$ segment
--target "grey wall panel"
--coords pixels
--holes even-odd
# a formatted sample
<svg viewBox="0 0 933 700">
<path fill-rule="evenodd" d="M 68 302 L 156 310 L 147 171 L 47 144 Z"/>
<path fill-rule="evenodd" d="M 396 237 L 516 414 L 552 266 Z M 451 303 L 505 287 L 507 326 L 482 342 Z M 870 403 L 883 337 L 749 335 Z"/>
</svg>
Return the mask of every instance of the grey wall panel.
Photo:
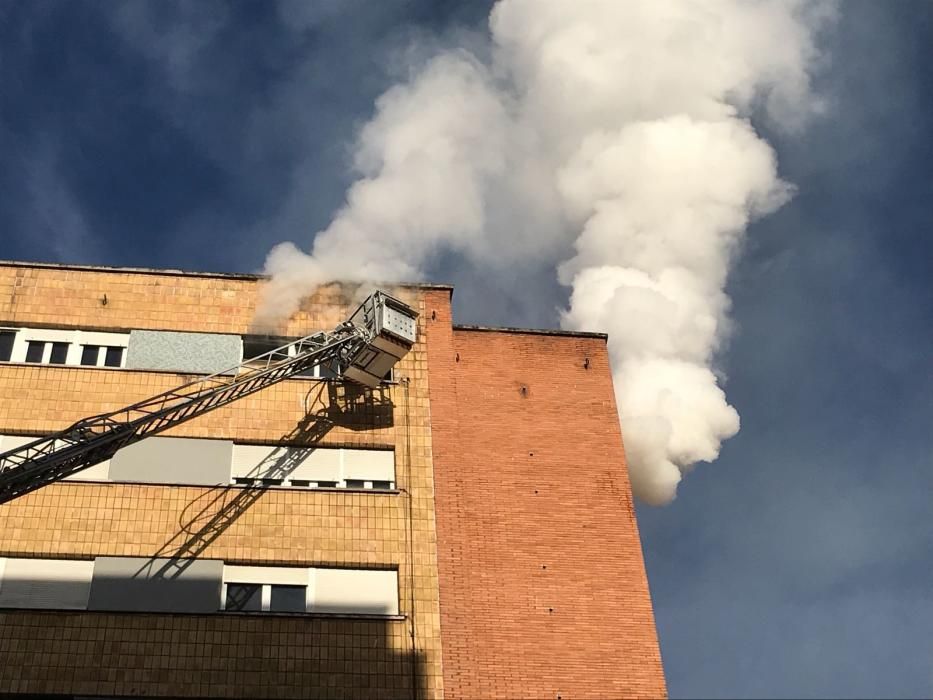
<svg viewBox="0 0 933 700">
<path fill-rule="evenodd" d="M 166 438 L 152 437 L 120 450 L 111 460 L 108 480 L 201 485 L 212 485 L 228 483 L 230 479 L 233 445 L 232 441 L 188 438 Z"/>
<path fill-rule="evenodd" d="M 98 557 L 95 562 L 88 603 L 88 610 L 203 613 L 219 611 L 223 572 L 223 562 L 219 560 L 182 560 L 183 567 L 176 566 L 174 560 L 124 557 Z"/>
<path fill-rule="evenodd" d="M 242 343 L 240 336 L 234 335 L 134 330 L 130 332 L 126 363 L 126 368 L 170 370 L 185 372 L 210 374 L 227 369 L 241 363 Z"/>
<path fill-rule="evenodd" d="M 94 562 L 88 561 L 31 559 L 11 559 L 0 560 L 0 607 L 47 609 L 86 609 Z"/>
</svg>

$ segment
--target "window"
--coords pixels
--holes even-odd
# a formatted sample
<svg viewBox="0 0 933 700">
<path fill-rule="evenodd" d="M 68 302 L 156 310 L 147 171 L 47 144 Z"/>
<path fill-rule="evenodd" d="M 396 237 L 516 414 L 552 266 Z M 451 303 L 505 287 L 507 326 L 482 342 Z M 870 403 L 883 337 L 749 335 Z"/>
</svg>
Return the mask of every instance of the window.
<svg viewBox="0 0 933 700">
<path fill-rule="evenodd" d="M 235 483 L 251 483 L 255 480 L 276 480 L 268 483 L 299 488 L 334 488 L 391 490 L 395 488 L 395 455 L 392 449 L 352 449 L 348 448 L 245 445 L 234 444 L 230 479 Z"/>
<path fill-rule="evenodd" d="M 242 336 L 243 348 L 243 361 L 247 360 L 288 345 L 283 351 L 283 355 L 291 357 L 296 356 L 296 348 L 289 344 L 295 342 L 295 338 L 272 336 Z M 313 366 L 293 376 L 308 377 L 313 378 L 317 376 L 316 367 Z M 278 357 L 274 359 L 285 359 Z"/>
<path fill-rule="evenodd" d="M 329 365 L 318 365 L 318 376 L 323 379 L 327 379 L 328 380 L 337 378 L 337 372 Z"/>
<path fill-rule="evenodd" d="M 262 611 L 262 586 L 257 584 L 249 584 L 229 583 L 227 586 L 227 594 L 224 609 L 230 611 Z"/>
<path fill-rule="evenodd" d="M 80 364 L 86 366 L 97 366 L 100 353 L 100 345 L 84 345 L 82 348 L 82 354 Z"/>
<path fill-rule="evenodd" d="M 290 342 L 289 338 L 269 336 L 242 336 L 243 348 L 243 357 L 244 361 L 269 352 Z"/>
<path fill-rule="evenodd" d="M 40 341 L 28 341 L 25 361 L 28 363 L 41 363 L 45 347 L 45 343 Z"/>
<path fill-rule="evenodd" d="M 228 484 L 257 489 L 339 489 L 387 492 L 395 491 L 394 454 L 391 449 L 357 449 L 326 447 L 314 448 L 307 447 L 239 445 L 224 439 L 154 436 L 116 451 L 112 458 L 65 477 L 77 481 L 108 481 L 118 483 L 137 483 L 214 486 Z M 0 453 L 15 449 L 42 436 L 10 435 L 0 433 Z"/>
<path fill-rule="evenodd" d="M 2 330 L 0 333 L 0 361 L 7 362 L 11 359 L 16 332 L 11 330 Z"/>
<path fill-rule="evenodd" d="M 306 612 L 309 581 L 309 568 L 298 567 L 241 566 L 225 564 L 223 568 L 223 580 L 225 589 L 223 609 L 228 611 L 302 613 Z"/>
<path fill-rule="evenodd" d="M 66 362 L 69 344 L 62 342 L 53 342 L 50 357 L 49 363 L 52 364 L 64 365 Z"/>
<path fill-rule="evenodd" d="M 283 613 L 312 613 L 386 615 L 397 615 L 399 610 L 397 570 L 385 570 L 309 567 L 242 566 L 224 564 L 224 611 Z"/>
<path fill-rule="evenodd" d="M 308 567 L 244 566 L 228 565 L 218 560 L 190 559 L 181 574 L 166 578 L 163 573 L 179 561 L 159 558 L 105 556 L 90 560 L 0 557 L 0 608 L 99 610 L 131 612 L 191 612 L 304 613 L 395 615 L 399 613 L 398 570 Z"/>
<path fill-rule="evenodd" d="M 243 612 L 272 612 L 303 613 L 307 612 L 307 585 L 227 582 L 224 611 Z M 277 571 L 272 567 L 226 567 L 232 569 L 255 569 L 259 577 L 277 578 L 277 574 L 287 578 L 294 578 L 296 571 L 300 578 L 307 580 L 307 569 L 292 569 L 282 568 Z M 256 578 L 247 574 L 248 578 Z"/>
<path fill-rule="evenodd" d="M 283 346 L 287 346 L 283 352 L 290 357 L 295 356 L 297 351 L 294 345 L 297 338 L 276 336 L 242 335 L 243 353 L 242 357 L 244 361 L 248 360 Z M 330 363 L 313 366 L 295 376 L 329 380 L 338 378 L 338 368 L 335 361 Z M 394 382 L 394 367 L 383 377 L 383 381 Z"/>
<path fill-rule="evenodd" d="M 306 612 L 307 606 L 306 602 L 307 586 L 285 585 L 271 585 L 269 610 L 273 612 Z"/>
<path fill-rule="evenodd" d="M 25 327 L 17 329 L 0 328 L 0 361 L 11 362 L 25 362 L 35 364 L 100 366 L 117 367 L 123 366 L 125 352 L 129 337 L 129 333 L 120 333 Z"/>
<path fill-rule="evenodd" d="M 293 343 L 298 339 L 294 338 L 275 336 L 255 336 L 243 335 L 242 339 L 243 345 L 243 361 L 247 360 L 283 346 L 289 345 L 284 351 L 290 357 L 295 355 L 297 351 Z M 324 379 L 334 379 L 339 376 L 334 362 L 325 364 L 313 366 L 294 376 Z M 391 380 L 392 372 L 390 371 L 386 376 L 386 380 Z"/>
<path fill-rule="evenodd" d="M 123 351 L 122 347 L 106 347 L 105 366 L 110 367 L 120 367 L 122 363 Z"/>
</svg>

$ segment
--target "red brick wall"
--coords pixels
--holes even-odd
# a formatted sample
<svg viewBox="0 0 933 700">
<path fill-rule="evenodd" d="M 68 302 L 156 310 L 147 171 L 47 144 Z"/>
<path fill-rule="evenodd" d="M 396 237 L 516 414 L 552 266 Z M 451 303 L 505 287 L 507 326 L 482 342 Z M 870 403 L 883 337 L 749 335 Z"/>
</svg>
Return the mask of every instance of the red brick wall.
<svg viewBox="0 0 933 700">
<path fill-rule="evenodd" d="M 451 329 L 448 294 L 437 291 L 426 298 L 429 376 L 435 477 L 437 537 L 445 698 L 533 697 L 538 698 L 664 697 L 666 690 L 618 421 L 604 339 Z"/>
</svg>

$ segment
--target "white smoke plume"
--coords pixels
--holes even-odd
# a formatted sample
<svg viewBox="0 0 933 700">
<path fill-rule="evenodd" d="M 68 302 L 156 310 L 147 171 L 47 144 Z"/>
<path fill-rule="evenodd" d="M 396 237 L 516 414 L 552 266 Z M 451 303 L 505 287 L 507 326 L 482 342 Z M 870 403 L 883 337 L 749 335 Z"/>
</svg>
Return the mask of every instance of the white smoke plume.
<svg viewBox="0 0 933 700">
<path fill-rule="evenodd" d="M 683 473 L 698 462 L 716 460 L 721 442 L 738 432 L 740 418 L 720 387 L 713 360 L 729 332 L 726 278 L 749 221 L 778 209 L 793 193 L 779 177 L 774 152 L 748 121 L 753 112 L 792 132 L 822 107 L 811 93 L 810 76 L 816 58 L 815 34 L 831 13 L 825 6 L 789 2 L 706 0 L 619 2 L 612 0 L 500 0 L 490 15 L 491 58 L 485 61 L 463 50 L 438 55 L 380 98 L 373 118 L 362 130 L 354 153 L 359 176 L 328 228 L 316 235 L 309 255 L 288 242 L 274 248 L 265 268 L 273 277 L 257 318 L 266 322 L 294 313 L 303 297 L 328 280 L 399 282 L 423 277 L 435 253 L 452 250 L 494 270 L 528 261 L 550 261 L 572 293 L 561 322 L 567 329 L 608 330 L 615 385 L 634 492 L 652 505 L 670 502 Z M 569 248 L 576 252 L 569 260 L 557 258 Z"/>
</svg>

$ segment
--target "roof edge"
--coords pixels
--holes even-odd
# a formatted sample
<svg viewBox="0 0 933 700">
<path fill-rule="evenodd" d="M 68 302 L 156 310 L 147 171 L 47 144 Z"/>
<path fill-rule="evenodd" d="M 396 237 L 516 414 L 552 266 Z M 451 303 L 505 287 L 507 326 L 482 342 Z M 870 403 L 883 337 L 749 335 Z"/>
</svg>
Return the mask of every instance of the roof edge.
<svg viewBox="0 0 933 700">
<path fill-rule="evenodd" d="M 538 335 L 568 337 L 575 337 L 608 340 L 608 334 L 600 332 L 578 331 L 572 331 L 556 329 L 541 329 L 510 327 L 493 327 L 473 325 L 457 324 L 453 324 L 453 330 L 458 331 L 493 332 Z"/>
<path fill-rule="evenodd" d="M 8 260 L 0 260 L 0 267 L 14 267 L 116 273 L 129 273 L 147 275 L 174 276 L 179 277 L 192 277 L 254 281 L 269 279 L 269 275 L 250 273 L 236 273 L 193 271 L 177 269 L 166 269 L 80 264 L 56 263 L 28 261 Z M 453 292 L 453 285 L 433 283 L 390 283 L 384 282 L 376 284 L 401 287 L 444 290 Z"/>
</svg>

